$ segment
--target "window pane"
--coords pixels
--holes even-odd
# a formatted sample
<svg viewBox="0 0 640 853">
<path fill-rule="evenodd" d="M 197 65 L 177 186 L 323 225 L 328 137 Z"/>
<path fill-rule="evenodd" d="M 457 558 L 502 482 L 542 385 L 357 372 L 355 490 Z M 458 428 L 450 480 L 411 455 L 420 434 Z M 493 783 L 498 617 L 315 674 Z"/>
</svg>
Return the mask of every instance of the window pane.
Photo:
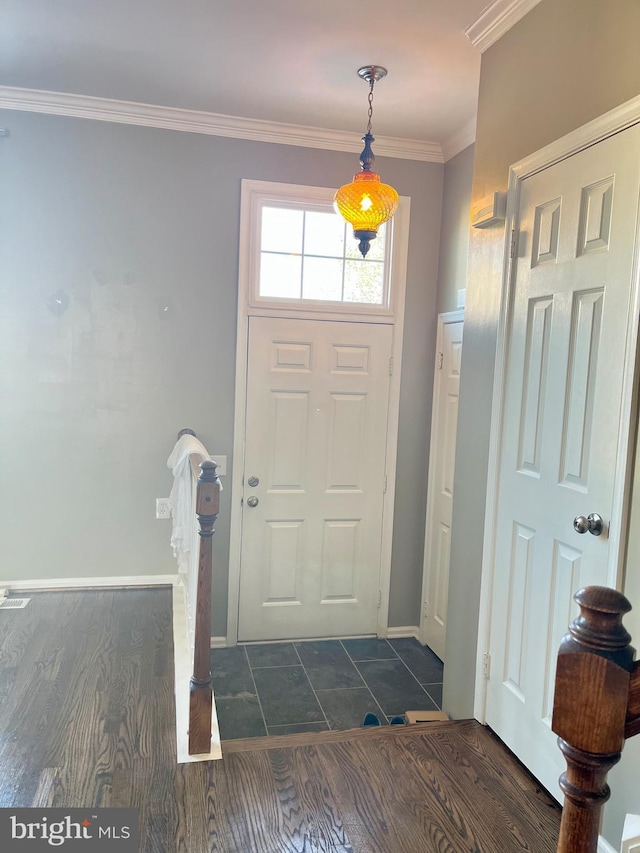
<svg viewBox="0 0 640 853">
<path fill-rule="evenodd" d="M 376 238 L 371 241 L 370 248 L 366 256 L 367 260 L 384 260 L 387 231 L 387 223 L 383 223 L 379 228 Z M 358 241 L 353 237 L 353 231 L 349 225 L 348 230 L 345 256 L 348 258 L 362 258 L 358 245 Z"/>
<path fill-rule="evenodd" d="M 343 257 L 345 222 L 341 217 L 334 213 L 323 213 L 311 211 L 306 213 L 305 222 L 304 249 L 305 254 Z"/>
<path fill-rule="evenodd" d="M 304 204 L 278 207 L 279 201 L 266 197 L 260 213 L 260 250 L 258 284 L 258 296 L 267 299 L 298 301 L 303 299 L 320 302 L 383 305 L 387 278 L 385 245 L 391 237 L 391 227 L 388 223 L 381 225 L 377 237 L 372 242 L 366 259 L 362 258 L 350 227 L 330 206 L 310 204 L 307 210 Z"/>
<path fill-rule="evenodd" d="M 346 260 L 345 267 L 344 301 L 377 304 L 381 304 L 383 296 L 383 263 L 372 261 L 358 261 Z"/>
<path fill-rule="evenodd" d="M 341 300 L 342 284 L 342 260 L 325 258 L 305 257 L 303 280 L 303 298 L 321 300 Z"/>
<path fill-rule="evenodd" d="M 273 297 L 300 298 L 301 274 L 301 256 L 296 255 L 270 254 L 262 252 L 261 258 L 259 295 Z"/>
<path fill-rule="evenodd" d="M 303 211 L 282 208 L 262 207 L 262 216 L 261 250 L 266 251 L 302 253 Z"/>
</svg>

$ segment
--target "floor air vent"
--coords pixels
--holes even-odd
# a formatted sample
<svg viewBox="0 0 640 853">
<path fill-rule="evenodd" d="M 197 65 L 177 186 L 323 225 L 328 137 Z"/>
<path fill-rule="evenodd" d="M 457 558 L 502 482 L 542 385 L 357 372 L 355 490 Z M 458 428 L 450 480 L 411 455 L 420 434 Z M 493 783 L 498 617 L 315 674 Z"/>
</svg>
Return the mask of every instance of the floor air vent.
<svg viewBox="0 0 640 853">
<path fill-rule="evenodd" d="M 0 601 L 0 609 L 21 609 L 26 607 L 30 600 L 29 598 L 6 598 L 1 600 Z"/>
</svg>

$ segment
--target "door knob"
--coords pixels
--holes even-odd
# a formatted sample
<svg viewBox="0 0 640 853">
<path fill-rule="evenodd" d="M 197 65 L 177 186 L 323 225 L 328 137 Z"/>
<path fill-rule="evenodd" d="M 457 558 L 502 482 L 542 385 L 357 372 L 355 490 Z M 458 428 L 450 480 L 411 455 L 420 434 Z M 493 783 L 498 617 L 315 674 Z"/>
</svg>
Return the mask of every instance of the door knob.
<svg viewBox="0 0 640 853">
<path fill-rule="evenodd" d="M 248 484 L 250 487 L 254 487 L 258 486 L 259 482 L 259 478 L 255 476 L 250 476 L 248 479 Z"/>
<path fill-rule="evenodd" d="M 259 499 L 254 496 L 250 496 L 247 501 L 247 505 L 252 508 L 256 507 L 259 503 Z"/>
<path fill-rule="evenodd" d="M 596 513 L 590 513 L 587 517 L 581 516 L 577 516 L 573 522 L 574 529 L 577 533 L 582 534 L 586 533 L 587 531 L 593 535 L 598 536 L 602 534 L 604 526 L 602 517 Z"/>
</svg>

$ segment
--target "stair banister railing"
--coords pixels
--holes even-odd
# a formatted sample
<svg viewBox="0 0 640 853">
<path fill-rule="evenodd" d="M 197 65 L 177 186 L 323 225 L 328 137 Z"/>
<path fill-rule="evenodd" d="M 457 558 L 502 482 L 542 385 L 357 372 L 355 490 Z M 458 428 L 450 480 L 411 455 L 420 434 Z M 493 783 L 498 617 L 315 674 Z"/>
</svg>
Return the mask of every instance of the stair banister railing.
<svg viewBox="0 0 640 853">
<path fill-rule="evenodd" d="M 625 739 L 640 732 L 640 662 L 634 662 L 635 651 L 630 644 L 631 638 L 622 623 L 622 617 L 632 608 L 625 596 L 612 589 L 592 586 L 580 590 L 574 597 L 580 607 L 580 614 L 572 623 L 560 646 L 557 663 L 552 729 L 558 736 L 558 743 L 567 763 L 567 770 L 560 778 L 560 785 L 565 797 L 557 853 L 597 853 L 601 808 L 611 795 L 606 780 L 608 772 L 620 759 Z"/>
<path fill-rule="evenodd" d="M 215 522 L 219 512 L 220 483 L 214 462 L 205 459 L 200 465 L 200 474 L 197 481 L 196 510 L 199 527 L 199 552 L 196 605 L 193 671 L 190 682 L 189 725 L 189 755 L 208 753 L 211 748 L 212 684 L 210 665 L 212 560 L 212 542 Z"/>
</svg>

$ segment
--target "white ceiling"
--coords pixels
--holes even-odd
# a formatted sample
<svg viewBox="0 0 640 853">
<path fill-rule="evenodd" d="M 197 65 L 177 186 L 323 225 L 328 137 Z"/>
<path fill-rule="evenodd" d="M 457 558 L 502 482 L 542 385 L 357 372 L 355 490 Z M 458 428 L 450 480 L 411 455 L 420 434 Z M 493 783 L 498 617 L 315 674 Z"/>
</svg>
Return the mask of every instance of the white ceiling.
<svg viewBox="0 0 640 853">
<path fill-rule="evenodd" d="M 358 66 L 375 63 L 388 67 L 389 75 L 375 89 L 373 134 L 444 144 L 469 126 L 475 116 L 481 52 L 471 44 L 463 31 L 478 19 L 489 0 L 199 0 L 2 0 L 0 35 L 0 85 L 87 95 L 351 132 L 361 135 L 366 127 L 367 85 L 356 76 Z"/>
</svg>

